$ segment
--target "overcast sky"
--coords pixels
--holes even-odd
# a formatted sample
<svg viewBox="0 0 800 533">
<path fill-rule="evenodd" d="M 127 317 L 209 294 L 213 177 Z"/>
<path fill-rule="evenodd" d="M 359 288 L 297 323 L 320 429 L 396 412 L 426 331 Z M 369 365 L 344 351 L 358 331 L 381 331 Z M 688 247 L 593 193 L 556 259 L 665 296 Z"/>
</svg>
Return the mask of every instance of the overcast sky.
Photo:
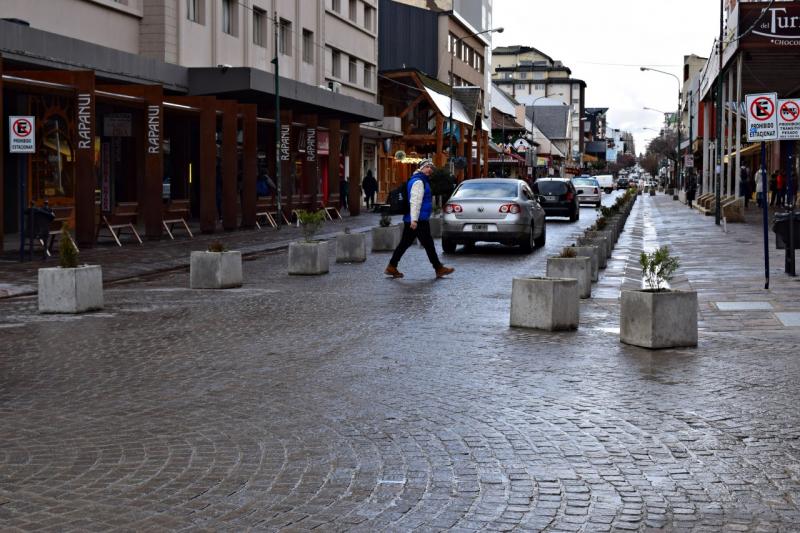
<svg viewBox="0 0 800 533">
<path fill-rule="evenodd" d="M 523 45 L 535 47 L 571 69 L 572 77 L 586 81 L 586 107 L 608 107 L 609 124 L 613 127 L 630 131 L 635 135 L 637 153 L 643 153 L 646 141 L 658 134 L 641 127 L 659 128 L 663 123 L 663 115 L 643 110 L 644 106 L 666 111 L 677 110 L 678 84 L 673 77 L 657 73 L 640 71 L 639 66 L 649 66 L 673 73 L 682 78 L 682 56 L 693 53 L 707 58 L 719 29 L 719 1 L 712 0 L 493 0 L 493 26 L 504 26 L 505 32 L 493 35 L 493 46 Z"/>
</svg>

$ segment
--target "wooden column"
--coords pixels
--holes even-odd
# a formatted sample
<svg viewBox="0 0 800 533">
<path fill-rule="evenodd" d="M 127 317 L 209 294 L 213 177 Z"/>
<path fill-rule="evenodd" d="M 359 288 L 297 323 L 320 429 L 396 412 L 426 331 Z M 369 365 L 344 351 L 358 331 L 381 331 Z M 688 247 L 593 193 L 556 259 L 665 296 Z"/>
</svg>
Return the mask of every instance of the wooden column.
<svg viewBox="0 0 800 533">
<path fill-rule="evenodd" d="M 237 181 L 237 126 L 238 122 L 237 111 L 237 103 L 233 101 L 220 102 L 220 108 L 223 112 L 222 119 L 222 141 L 221 160 L 222 182 L 222 213 L 223 229 L 227 231 L 235 230 L 238 225 L 237 194 L 238 185 Z"/>
<path fill-rule="evenodd" d="M 361 202 L 361 169 L 362 147 L 360 131 L 360 124 L 356 122 L 351 122 L 348 126 L 349 142 L 348 140 L 349 156 L 349 196 L 348 201 L 349 211 L 351 216 L 356 216 L 360 214 Z"/>
<path fill-rule="evenodd" d="M 444 148 L 443 127 L 444 117 L 440 114 L 436 114 L 436 150 L 433 161 L 436 167 L 442 167 L 447 159 L 443 152 Z M 452 135 L 452 124 L 450 127 L 450 135 Z"/>
<path fill-rule="evenodd" d="M 305 156 L 302 161 L 302 193 L 311 195 L 311 210 L 318 208 L 319 179 L 318 144 L 318 116 L 315 114 L 303 115 L 300 120 L 306 124 L 305 131 L 301 133 L 305 136 L 306 146 L 306 151 Z"/>
<path fill-rule="evenodd" d="M 472 153 L 472 135 L 471 128 L 463 127 L 464 134 L 463 141 L 465 145 L 467 164 L 464 171 L 464 175 L 465 179 L 473 178 L 474 174 L 474 170 L 473 165 L 474 163 Z"/>
<path fill-rule="evenodd" d="M 241 205 L 242 227 L 247 228 L 255 227 L 256 219 L 256 205 L 257 191 L 256 187 L 257 169 L 257 104 L 240 104 L 238 109 L 242 116 L 243 146 L 242 168 L 243 175 L 242 182 Z"/>
<path fill-rule="evenodd" d="M 483 142 L 483 162 L 484 160 L 482 171 L 479 175 L 479 177 L 488 177 L 489 173 L 489 136 L 488 132 L 481 132 Z"/>
<path fill-rule="evenodd" d="M 95 95 L 95 77 L 93 71 L 79 71 L 71 73 L 76 91 L 77 111 L 76 123 L 77 137 L 75 156 L 75 232 L 79 247 L 94 247 L 96 226 L 95 215 L 95 194 L 96 182 L 94 145 L 96 126 Z"/>
<path fill-rule="evenodd" d="M 329 199 L 329 205 L 338 207 L 340 203 L 340 199 L 339 195 L 340 187 L 339 161 L 340 157 L 341 141 L 341 123 L 339 119 L 328 119 L 329 137 L 329 154 L 328 165 Z"/>
<path fill-rule="evenodd" d="M 203 102 L 200 113 L 200 141 L 198 177 L 200 181 L 199 189 L 200 203 L 200 228 L 202 233 L 214 233 L 218 216 L 216 205 L 216 127 L 217 123 L 215 99 L 211 98 Z"/>
<path fill-rule="evenodd" d="M 5 208 L 4 199 L 5 177 L 4 172 L 4 156 L 6 149 L 6 144 L 4 136 L 7 126 L 4 119 L 3 102 L 3 96 L 4 92 L 2 76 L 3 70 L 3 58 L 0 54 L 0 250 L 3 250 L 5 229 L 4 226 Z"/>
<path fill-rule="evenodd" d="M 290 212 L 294 207 L 294 198 L 292 193 L 292 189 L 294 185 L 292 176 L 294 168 L 294 153 L 291 142 L 292 138 L 292 127 L 293 115 L 292 110 L 282 109 L 280 113 L 281 124 L 280 153 L 282 201 L 282 210 Z"/>
<path fill-rule="evenodd" d="M 482 172 L 481 159 L 483 153 L 482 146 L 483 134 L 481 129 L 473 129 L 473 135 L 475 136 L 477 144 L 476 157 L 474 162 L 473 177 L 481 177 Z"/>
<path fill-rule="evenodd" d="M 464 138 L 466 129 L 464 125 L 459 123 L 459 139 L 457 145 L 457 157 L 464 157 L 465 153 L 465 145 Z M 457 182 L 463 181 L 465 173 L 463 169 L 456 171 L 456 176 Z"/>
</svg>

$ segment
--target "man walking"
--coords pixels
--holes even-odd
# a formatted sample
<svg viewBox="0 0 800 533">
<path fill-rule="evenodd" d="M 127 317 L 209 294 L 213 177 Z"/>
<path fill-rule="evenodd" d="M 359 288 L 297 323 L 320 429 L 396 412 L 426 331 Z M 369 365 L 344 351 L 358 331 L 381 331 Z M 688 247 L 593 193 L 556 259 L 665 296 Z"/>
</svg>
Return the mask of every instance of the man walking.
<svg viewBox="0 0 800 533">
<path fill-rule="evenodd" d="M 431 233 L 429 220 L 433 210 L 433 202 L 429 177 L 433 173 L 434 166 L 431 160 L 424 160 L 409 180 L 407 184 L 407 193 L 410 205 L 410 212 L 403 217 L 404 227 L 401 241 L 394 252 L 388 266 L 385 270 L 385 274 L 394 278 L 402 278 L 403 274 L 397 269 L 400 259 L 417 237 L 425 249 L 429 260 L 435 271 L 437 279 L 452 273 L 454 269 L 443 265 L 439 260 Z"/>
</svg>

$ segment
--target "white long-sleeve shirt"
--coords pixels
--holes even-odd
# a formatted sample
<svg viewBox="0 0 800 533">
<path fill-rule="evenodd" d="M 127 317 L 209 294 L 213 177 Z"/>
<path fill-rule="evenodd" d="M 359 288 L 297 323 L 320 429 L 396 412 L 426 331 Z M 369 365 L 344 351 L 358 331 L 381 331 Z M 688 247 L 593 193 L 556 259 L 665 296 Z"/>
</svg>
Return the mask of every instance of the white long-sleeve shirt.
<svg viewBox="0 0 800 533">
<path fill-rule="evenodd" d="M 416 180 L 412 186 L 409 199 L 410 205 L 410 220 L 413 222 L 418 220 L 420 215 L 424 193 L 424 184 L 422 180 Z"/>
</svg>

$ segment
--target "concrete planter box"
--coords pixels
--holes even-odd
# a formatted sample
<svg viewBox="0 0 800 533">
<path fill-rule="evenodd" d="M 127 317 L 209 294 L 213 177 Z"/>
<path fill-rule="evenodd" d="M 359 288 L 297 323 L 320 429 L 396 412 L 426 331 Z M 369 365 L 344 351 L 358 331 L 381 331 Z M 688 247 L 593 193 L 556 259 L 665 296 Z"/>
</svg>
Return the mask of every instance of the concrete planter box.
<svg viewBox="0 0 800 533">
<path fill-rule="evenodd" d="M 652 188 L 649 192 L 650 197 L 651 196 L 655 196 L 656 195 L 656 191 L 653 189 Z"/>
<path fill-rule="evenodd" d="M 546 273 L 547 278 L 577 279 L 579 296 L 582 299 L 590 298 L 592 287 L 592 258 L 586 257 L 564 258 L 555 256 L 547 258 Z"/>
<path fill-rule="evenodd" d="M 605 251 L 607 259 L 608 257 L 609 259 L 612 255 L 613 246 L 614 242 L 611 236 L 604 230 L 602 231 L 586 231 L 585 234 L 586 237 L 592 239 L 601 238 L 605 239 L 606 243 Z"/>
<path fill-rule="evenodd" d="M 642 290 L 622 291 L 620 315 L 620 340 L 624 343 L 651 349 L 698 346 L 698 317 L 697 293 L 693 291 L 677 291 L 649 292 Z"/>
<path fill-rule="evenodd" d="M 590 259 L 591 269 L 591 281 L 596 283 L 599 279 L 599 258 L 600 250 L 598 246 L 587 245 L 585 246 L 574 246 L 569 248 L 575 251 L 578 257 L 587 257 Z"/>
<path fill-rule="evenodd" d="M 605 269 L 607 266 L 607 262 L 608 254 L 607 256 L 608 243 L 606 237 L 580 237 L 576 240 L 580 246 L 594 246 L 598 248 L 598 265 L 600 269 Z"/>
<path fill-rule="evenodd" d="M 213 252 L 205 251 L 192 251 L 190 257 L 190 289 L 220 289 L 240 287 L 243 281 L 242 266 L 242 257 L 240 251 Z"/>
<path fill-rule="evenodd" d="M 367 254 L 366 249 L 366 235 L 363 233 L 339 233 L 336 238 L 336 263 L 361 262 L 366 261 Z"/>
<path fill-rule="evenodd" d="M 442 230 L 443 222 L 442 218 L 439 216 L 432 216 L 429 221 L 430 224 L 431 234 L 433 238 L 441 238 L 442 234 Z"/>
<path fill-rule="evenodd" d="M 101 265 L 85 265 L 75 268 L 44 268 L 38 270 L 38 309 L 40 313 L 80 313 L 88 311 L 102 309 L 104 304 L 103 297 L 102 272 Z"/>
<path fill-rule="evenodd" d="M 402 225 L 392 225 L 394 226 L 372 228 L 371 232 L 372 240 L 372 252 L 388 251 L 393 252 L 398 245 L 402 235 Z"/>
<path fill-rule="evenodd" d="M 321 275 L 329 272 L 328 247 L 328 243 L 324 241 L 314 241 L 310 242 L 302 241 L 291 242 L 288 251 L 288 273 L 291 275 Z"/>
<path fill-rule="evenodd" d="M 513 278 L 510 320 L 510 326 L 555 331 L 577 329 L 579 321 L 579 301 L 578 282 L 574 279 L 536 278 Z"/>
</svg>

